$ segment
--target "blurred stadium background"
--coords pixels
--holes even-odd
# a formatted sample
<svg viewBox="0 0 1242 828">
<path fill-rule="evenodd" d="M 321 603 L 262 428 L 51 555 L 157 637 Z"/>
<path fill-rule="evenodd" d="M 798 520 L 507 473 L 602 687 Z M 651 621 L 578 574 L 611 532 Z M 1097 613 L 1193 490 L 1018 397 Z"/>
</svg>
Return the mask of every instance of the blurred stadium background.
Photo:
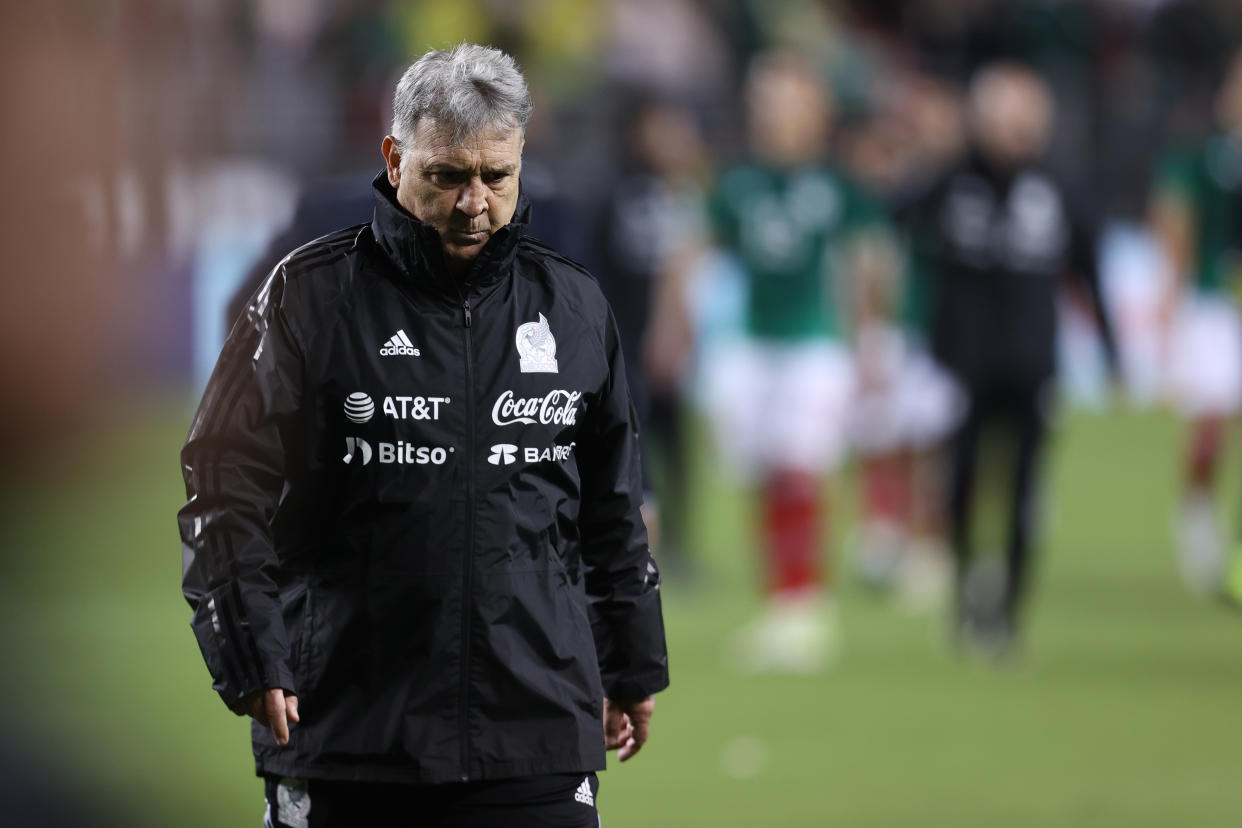
<svg viewBox="0 0 1242 828">
<path fill-rule="evenodd" d="M 180 592 L 175 512 L 185 498 L 176 460 L 192 408 L 225 333 L 227 301 L 302 204 L 325 192 L 362 192 L 377 169 L 393 74 L 427 48 L 472 39 L 512 51 L 528 72 L 536 97 L 524 186 L 548 201 L 552 241 L 590 263 L 594 225 L 628 167 L 625 127 L 639 103 L 660 100 L 691 114 L 703 137 L 702 178 L 741 147 L 739 84 L 751 56 L 774 45 L 807 50 L 833 86 L 840 106 L 836 159 L 861 178 L 886 169 L 911 141 L 919 90 L 936 83 L 959 89 L 982 63 L 1015 56 L 1039 68 L 1056 92 L 1059 116 L 1048 164 L 1084 190 L 1103 228 L 1100 259 L 1127 359 L 1128 394 L 1109 396 L 1093 349 L 1067 324 L 1063 345 L 1065 394 L 1047 471 L 1038 584 L 1022 656 L 999 667 L 961 657 L 941 615 L 907 615 L 840 572 L 845 654 L 835 669 L 815 676 L 737 675 L 722 657 L 727 634 L 758 607 L 747 497 L 729 482 L 694 409 L 687 414 L 688 477 L 680 557 L 669 563 L 665 598 L 673 687 L 659 697 L 651 744 L 638 760 L 604 774 L 600 804 L 604 825 L 1235 826 L 1242 813 L 1239 616 L 1220 604 L 1189 596 L 1179 579 L 1172 545 L 1184 436 L 1160 397 L 1152 347 L 1157 256 L 1144 223 L 1153 167 L 1163 148 L 1207 132 L 1221 68 L 1242 40 L 1242 6 L 1232 0 L 823 0 L 419 0 L 56 0 L 0 10 L 4 274 L 0 321 L 3 463 L 0 537 L 0 824 L 257 826 L 263 790 L 251 773 L 247 725 L 223 710 L 196 649 Z M 856 511 L 853 468 L 834 479 L 834 547 L 846 549 Z M 1230 452 L 1218 498 L 1235 535 L 1240 457 Z M 702 313 L 727 316 L 723 289 Z"/>
</svg>

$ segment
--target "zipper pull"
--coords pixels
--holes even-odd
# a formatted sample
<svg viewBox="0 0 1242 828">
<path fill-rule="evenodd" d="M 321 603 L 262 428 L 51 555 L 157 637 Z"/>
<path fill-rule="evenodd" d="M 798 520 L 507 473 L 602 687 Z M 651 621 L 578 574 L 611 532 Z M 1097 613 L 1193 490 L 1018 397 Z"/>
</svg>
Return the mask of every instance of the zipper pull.
<svg viewBox="0 0 1242 828">
<path fill-rule="evenodd" d="M 472 323 L 472 318 L 469 300 L 463 301 L 464 318 L 465 327 L 470 328 Z"/>
</svg>

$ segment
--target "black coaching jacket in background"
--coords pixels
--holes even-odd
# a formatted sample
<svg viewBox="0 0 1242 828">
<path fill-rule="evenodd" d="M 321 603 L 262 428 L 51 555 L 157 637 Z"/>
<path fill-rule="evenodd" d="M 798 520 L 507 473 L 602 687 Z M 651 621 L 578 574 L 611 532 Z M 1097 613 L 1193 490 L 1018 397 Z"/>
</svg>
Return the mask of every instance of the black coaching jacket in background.
<svg viewBox="0 0 1242 828">
<path fill-rule="evenodd" d="M 898 199 L 893 211 L 907 230 L 924 278 L 931 278 L 934 298 L 930 333 L 934 355 L 970 389 L 997 384 L 1038 386 L 1054 375 L 1056 367 L 1057 296 L 1067 277 L 1077 278 L 1089 296 L 1110 369 L 1116 377 L 1119 364 L 1113 330 L 1102 294 L 1097 267 L 1097 232 L 1063 186 L 1036 162 L 1013 171 L 999 171 L 975 152 L 944 174 Z"/>
<path fill-rule="evenodd" d="M 251 728 L 258 772 L 297 777 L 431 783 L 601 769 L 605 764 L 601 698 L 640 699 L 668 686 L 658 575 L 639 514 L 641 494 L 637 436 L 615 324 L 596 283 L 581 269 L 523 233 L 530 207 L 521 202 L 515 221 L 493 235 L 462 282 L 448 276 L 437 232 L 404 212 L 382 173 L 375 181 L 375 219 L 301 247 L 276 267 L 228 338 L 181 455 L 189 501 L 178 515 L 184 550 L 184 592 L 194 612 L 193 627 L 217 689 L 226 704 L 273 686 L 298 694 L 301 720 L 282 749 L 259 724 Z"/>
</svg>

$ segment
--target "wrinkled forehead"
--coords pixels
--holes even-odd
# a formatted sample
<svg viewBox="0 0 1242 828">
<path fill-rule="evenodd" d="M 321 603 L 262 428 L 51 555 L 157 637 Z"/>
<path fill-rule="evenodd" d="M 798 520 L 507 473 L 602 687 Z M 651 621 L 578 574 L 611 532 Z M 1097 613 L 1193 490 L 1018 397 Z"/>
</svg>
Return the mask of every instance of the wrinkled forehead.
<svg viewBox="0 0 1242 828">
<path fill-rule="evenodd" d="M 463 134 L 455 126 L 444 124 L 428 118 L 422 118 L 415 129 L 413 144 L 416 150 L 433 153 L 437 155 L 459 157 L 471 157 L 481 153 L 489 155 L 505 154 L 520 158 L 523 136 L 520 127 L 503 124 L 496 124 Z"/>
</svg>

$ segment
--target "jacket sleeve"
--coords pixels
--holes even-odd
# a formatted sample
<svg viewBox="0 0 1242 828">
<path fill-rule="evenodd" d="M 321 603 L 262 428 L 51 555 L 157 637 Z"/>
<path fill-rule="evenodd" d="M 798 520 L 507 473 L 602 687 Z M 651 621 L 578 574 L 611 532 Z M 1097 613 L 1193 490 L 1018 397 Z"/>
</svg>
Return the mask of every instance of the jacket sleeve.
<svg viewBox="0 0 1242 828">
<path fill-rule="evenodd" d="M 1071 234 L 1070 267 L 1074 276 L 1081 280 L 1090 298 L 1100 341 L 1111 378 L 1118 381 L 1122 378 L 1122 365 L 1113 323 L 1103 289 L 1099 269 L 1099 236 L 1096 222 L 1090 219 L 1080 205 L 1076 205 L 1077 209 L 1071 213 Z"/>
<path fill-rule="evenodd" d="M 177 514 L 183 551 L 183 592 L 193 612 L 192 626 L 217 691 L 229 707 L 249 694 L 276 687 L 295 693 L 289 662 L 289 644 L 278 591 L 278 565 L 270 524 L 285 487 L 286 453 L 290 428 L 301 401 L 303 356 L 288 326 L 284 310 L 285 282 L 280 267 L 266 280 L 230 333 L 193 421 L 180 459 L 189 502 Z"/>
<path fill-rule="evenodd" d="M 661 604 L 659 571 L 649 549 L 646 529 L 640 514 L 642 491 L 637 420 L 626 383 L 624 365 L 615 322 L 610 311 L 603 337 L 609 373 L 577 453 L 583 483 L 580 522 L 586 585 L 591 619 L 605 694 L 615 700 L 641 699 L 668 686 L 667 652 Z"/>
</svg>

